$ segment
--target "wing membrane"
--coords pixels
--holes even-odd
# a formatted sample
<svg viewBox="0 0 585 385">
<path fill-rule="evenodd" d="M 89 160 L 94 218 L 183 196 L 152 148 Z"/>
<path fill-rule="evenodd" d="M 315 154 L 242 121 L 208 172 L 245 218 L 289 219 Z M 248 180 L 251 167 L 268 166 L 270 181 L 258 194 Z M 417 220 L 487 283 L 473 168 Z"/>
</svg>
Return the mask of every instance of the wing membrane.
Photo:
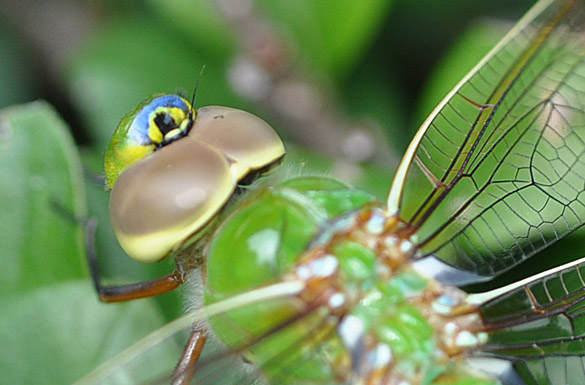
<svg viewBox="0 0 585 385">
<path fill-rule="evenodd" d="M 401 163 L 389 195 L 388 208 L 390 214 L 399 216 L 416 235 L 417 259 L 433 255 L 453 266 L 488 279 L 512 267 L 538 251 L 582 226 L 585 212 L 585 48 L 581 30 L 585 16 L 582 3 L 574 1 L 541 1 L 528 13 L 505 39 L 456 87 L 423 124 Z"/>
<path fill-rule="evenodd" d="M 296 375 L 296 371 L 318 378 L 331 369 L 315 358 L 321 356 L 321 350 L 327 349 L 331 334 L 335 332 L 335 325 L 331 323 L 327 313 L 319 309 L 299 311 L 267 333 L 259 337 L 253 337 L 237 323 L 233 323 L 234 337 L 228 348 L 211 335 L 197 364 L 193 384 L 251 384 L 260 385 L 268 383 L 265 374 L 269 374 L 275 383 L 281 383 Z M 177 350 L 177 345 L 181 345 L 194 325 L 212 323 L 215 317 L 235 317 L 237 312 L 258 311 L 257 305 L 265 306 L 280 301 L 292 309 L 298 308 L 298 299 L 294 296 L 302 290 L 303 282 L 288 281 L 247 292 L 216 303 L 187 314 L 161 328 L 105 363 L 75 383 L 76 385 L 135 384 L 167 384 L 171 382 L 171 374 L 180 354 Z M 266 358 L 263 362 L 249 363 L 242 358 L 249 354 L 257 353 L 262 349 L 271 348 L 271 339 L 278 334 L 278 343 L 287 342 L 274 353 L 261 355 Z M 291 338 L 281 338 L 283 332 Z"/>
<path fill-rule="evenodd" d="M 488 344 L 482 347 L 482 352 L 477 354 L 512 361 L 517 371 L 525 380 L 527 385 L 539 384 L 546 385 L 577 384 L 585 384 L 585 296 L 585 262 L 582 260 L 570 266 L 543 276 L 538 279 L 518 287 L 482 305 L 481 309 L 485 325 L 490 334 Z"/>
</svg>

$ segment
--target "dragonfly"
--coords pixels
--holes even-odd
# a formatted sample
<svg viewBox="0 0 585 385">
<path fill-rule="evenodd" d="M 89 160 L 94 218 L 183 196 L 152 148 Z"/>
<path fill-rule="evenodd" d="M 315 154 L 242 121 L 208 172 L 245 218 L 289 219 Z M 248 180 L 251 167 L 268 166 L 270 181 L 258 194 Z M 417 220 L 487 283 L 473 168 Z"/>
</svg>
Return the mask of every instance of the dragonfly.
<svg viewBox="0 0 585 385">
<path fill-rule="evenodd" d="M 185 328 L 189 335 L 183 354 L 172 373 L 154 383 L 345 384 L 559 385 L 585 383 L 585 258 L 575 249 L 572 262 L 488 292 L 469 294 L 461 287 L 492 280 L 584 226 L 585 211 L 585 4 L 575 0 L 542 0 L 536 3 L 508 34 L 443 99 L 421 126 L 401 160 L 384 205 L 369 194 L 326 177 L 302 176 L 281 179 L 276 172 L 286 150 L 270 126 L 252 114 L 224 107 L 204 107 L 195 111 L 192 103 L 177 95 L 154 95 L 126 116 L 116 130 L 106 156 L 106 180 L 111 189 L 111 217 L 119 241 L 129 255 L 146 263 L 173 256 L 177 266 L 171 274 L 154 281 L 111 287 L 101 285 L 95 253 L 89 252 L 90 268 L 102 301 L 120 301 L 161 294 L 186 282 L 193 293 L 192 307 L 196 308 L 86 376 L 79 383 L 105 383 Z"/>
</svg>

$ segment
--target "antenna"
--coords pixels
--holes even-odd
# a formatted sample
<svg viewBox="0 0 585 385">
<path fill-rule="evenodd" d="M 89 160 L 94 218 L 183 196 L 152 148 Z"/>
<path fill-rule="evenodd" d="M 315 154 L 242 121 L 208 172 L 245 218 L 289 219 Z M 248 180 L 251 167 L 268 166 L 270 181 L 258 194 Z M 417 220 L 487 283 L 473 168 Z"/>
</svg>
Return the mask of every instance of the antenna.
<svg viewBox="0 0 585 385">
<path fill-rule="evenodd" d="M 195 106 L 196 96 L 198 87 L 204 71 L 206 66 L 204 65 L 203 65 L 200 72 L 195 86 L 193 91 L 191 103 L 191 109 L 193 110 Z"/>
</svg>

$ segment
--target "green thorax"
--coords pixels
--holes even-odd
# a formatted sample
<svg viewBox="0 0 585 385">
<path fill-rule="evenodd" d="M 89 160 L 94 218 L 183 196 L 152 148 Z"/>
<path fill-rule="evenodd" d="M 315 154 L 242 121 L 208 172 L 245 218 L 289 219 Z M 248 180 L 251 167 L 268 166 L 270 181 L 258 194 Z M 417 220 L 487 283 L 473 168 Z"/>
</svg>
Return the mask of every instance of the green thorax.
<svg viewBox="0 0 585 385">
<path fill-rule="evenodd" d="M 355 189 L 349 188 L 340 182 L 326 178 L 309 177 L 295 179 L 251 192 L 233 214 L 229 217 L 216 236 L 210 248 L 207 267 L 207 285 L 211 298 L 215 301 L 265 284 L 277 282 L 285 272 L 289 270 L 306 248 L 311 240 L 324 225 L 332 218 L 356 209 L 367 203 L 372 203 L 376 200 L 371 194 Z"/>
<path fill-rule="evenodd" d="M 214 302 L 265 285 L 281 281 L 283 276 L 290 271 L 316 235 L 331 219 L 357 209 L 366 204 L 374 204 L 375 199 L 372 195 L 327 178 L 308 177 L 295 179 L 251 192 L 244 202 L 230 215 L 218 231 L 210 247 L 207 259 L 206 303 Z M 302 370 L 291 378 L 327 379 L 332 377 L 332 372 L 327 362 L 316 356 L 308 361 L 293 347 L 308 330 L 318 328 L 324 314 L 317 312 L 266 339 L 246 354 L 250 360 L 262 366 L 266 372 L 271 372 L 270 366 L 274 366 L 272 376 L 276 376 L 282 364 L 292 369 L 300 365 L 294 361 L 303 360 Z M 298 314 L 301 304 L 286 300 L 281 302 L 248 307 L 232 311 L 222 316 L 211 319 L 210 323 L 218 337 L 233 348 L 239 348 L 249 338 L 259 337 Z M 287 361 L 275 366 L 269 363 L 275 349 L 282 351 L 293 350 Z M 334 350 L 340 351 L 339 341 L 330 341 L 328 345 L 338 345 Z"/>
<path fill-rule="evenodd" d="M 300 178 L 257 190 L 220 227 L 209 249 L 207 264 L 206 304 L 256 288 L 289 279 L 305 279 L 314 281 L 302 296 L 240 308 L 210 319 L 210 324 L 219 339 L 232 348 L 243 352 L 247 359 L 261 367 L 266 376 L 276 383 L 315 383 L 332 384 L 352 382 L 359 376 L 368 381 L 391 373 L 393 379 L 413 380 L 412 384 L 469 384 L 494 385 L 498 383 L 471 374 L 446 359 L 438 347 L 437 325 L 429 315 L 432 305 L 419 306 L 416 299 L 425 297 L 435 289 L 434 285 L 408 267 L 394 273 L 381 263 L 379 234 L 383 229 L 386 218 L 371 195 L 327 178 Z M 359 342 L 351 341 L 354 336 L 360 336 Z M 328 270 L 335 271 L 329 277 L 325 274 Z"/>
</svg>

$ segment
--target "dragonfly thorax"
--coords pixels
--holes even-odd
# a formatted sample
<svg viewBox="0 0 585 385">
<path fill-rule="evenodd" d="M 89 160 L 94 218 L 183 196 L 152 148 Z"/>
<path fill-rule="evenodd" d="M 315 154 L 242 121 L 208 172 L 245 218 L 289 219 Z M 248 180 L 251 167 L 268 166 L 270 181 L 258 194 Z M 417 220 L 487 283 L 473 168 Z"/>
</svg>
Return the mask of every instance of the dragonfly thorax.
<svg viewBox="0 0 585 385">
<path fill-rule="evenodd" d="M 404 233 L 404 226 L 386 215 L 382 209 L 372 202 L 357 210 L 349 210 L 332 221 L 321 221 L 310 231 L 311 216 L 321 208 L 346 205 L 339 202 L 340 190 L 309 188 L 301 178 L 297 183 L 303 190 L 294 189 L 295 183 L 259 192 L 252 206 L 233 216 L 219 231 L 219 235 L 213 242 L 208 259 L 208 302 L 248 289 L 283 280 L 302 281 L 305 289 L 298 295 L 279 304 L 254 307 L 243 313 L 227 314 L 210 320 L 211 327 L 228 346 L 241 349 L 237 341 L 250 334 L 263 341 L 243 353 L 249 360 L 261 367 L 265 374 L 281 383 L 323 380 L 367 384 L 396 384 L 408 379 L 410 384 L 422 383 L 451 371 L 457 359 L 479 345 L 484 340 L 478 315 L 459 306 L 466 294 L 453 287 L 447 288 L 418 274 L 407 261 L 415 250 L 398 235 Z M 269 351 L 287 357 L 286 380 Z M 301 342 L 320 347 L 321 354 L 310 354 L 301 348 Z M 239 250 L 237 259 L 226 257 L 230 250 Z M 303 227 L 308 230 L 302 239 L 296 233 Z M 357 190 L 345 189 L 347 196 L 358 194 Z M 298 207 L 308 208 L 308 212 L 302 213 L 296 211 Z M 223 235 L 231 243 L 223 245 Z M 294 202 L 303 200 L 303 207 Z M 321 368 L 316 372 L 306 368 Z"/>
<path fill-rule="evenodd" d="M 337 358 L 330 363 L 338 377 L 347 382 L 370 384 L 396 384 L 409 380 L 408 384 L 423 383 L 431 378 L 431 373 L 439 367 L 445 368 L 452 364 L 453 357 L 462 356 L 485 342 L 487 335 L 481 331 L 481 319 L 473 309 L 464 306 L 465 293 L 454 287 L 444 287 L 439 283 L 421 276 L 412 269 L 408 261 L 414 251 L 409 241 L 400 238 L 402 226 L 395 220 L 387 217 L 379 207 L 369 207 L 338 219 L 329 225 L 331 230 L 321 233 L 294 269 L 294 278 L 306 281 L 306 289 L 301 298 L 308 308 L 325 307 L 335 320 L 337 337 L 342 343 L 344 352 L 338 354 L 348 356 L 343 360 Z M 344 367 L 339 365 L 339 361 L 352 363 Z"/>
</svg>

